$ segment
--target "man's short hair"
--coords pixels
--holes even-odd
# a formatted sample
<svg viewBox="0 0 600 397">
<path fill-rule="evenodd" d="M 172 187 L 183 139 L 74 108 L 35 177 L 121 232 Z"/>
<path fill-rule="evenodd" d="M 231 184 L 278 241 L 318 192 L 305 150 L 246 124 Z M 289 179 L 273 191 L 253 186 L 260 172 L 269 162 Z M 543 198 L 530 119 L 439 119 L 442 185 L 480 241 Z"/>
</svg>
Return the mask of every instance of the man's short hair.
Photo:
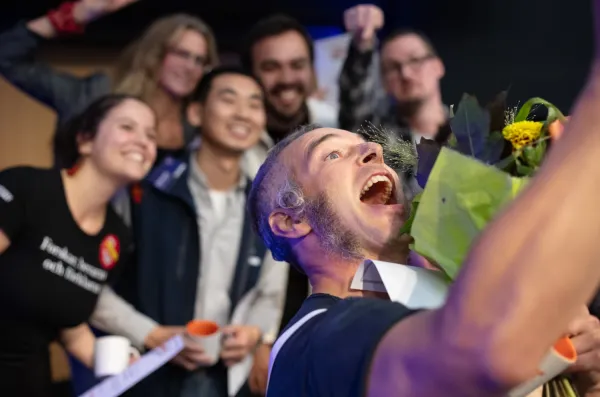
<svg viewBox="0 0 600 397">
<path fill-rule="evenodd" d="M 266 159 L 254 179 L 248 199 L 248 207 L 252 222 L 255 230 L 263 240 L 268 249 L 270 249 L 275 260 L 284 261 L 298 268 L 297 261 L 289 243 L 285 238 L 275 235 L 271 229 L 268 218 L 274 209 L 281 208 L 293 211 L 300 217 L 306 204 L 302 188 L 298 185 L 292 172 L 284 166 L 280 157 L 282 152 L 293 142 L 307 133 L 323 127 L 314 124 L 299 127 L 278 143 L 270 150 Z"/>
<path fill-rule="evenodd" d="M 255 77 L 249 72 L 238 66 L 220 66 L 213 69 L 204 75 L 200 81 L 196 89 L 190 98 L 191 102 L 205 103 L 210 93 L 212 86 L 212 84 L 217 77 L 228 74 L 239 75 L 245 76 L 251 79 L 261 86 Z"/>
<path fill-rule="evenodd" d="M 381 47 L 398 38 L 406 36 L 412 35 L 416 36 L 421 39 L 432 56 L 439 57 L 436 49 L 429 37 L 421 31 L 415 29 L 409 28 L 400 28 L 393 31 L 389 34 L 382 40 Z"/>
<path fill-rule="evenodd" d="M 282 14 L 276 14 L 261 20 L 252 27 L 247 36 L 241 55 L 242 66 L 248 71 L 253 71 L 253 59 L 252 55 L 253 47 L 259 42 L 267 38 L 280 35 L 292 31 L 299 33 L 305 41 L 309 51 L 310 61 L 314 61 L 314 46 L 312 38 L 305 27 L 297 20 L 289 16 Z"/>
</svg>

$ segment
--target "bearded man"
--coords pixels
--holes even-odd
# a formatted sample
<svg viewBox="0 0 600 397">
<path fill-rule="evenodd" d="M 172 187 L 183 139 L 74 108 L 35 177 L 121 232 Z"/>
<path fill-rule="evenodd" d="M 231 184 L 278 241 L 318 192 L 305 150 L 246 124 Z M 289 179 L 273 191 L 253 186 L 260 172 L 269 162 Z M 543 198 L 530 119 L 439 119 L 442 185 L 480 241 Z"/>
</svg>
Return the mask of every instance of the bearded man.
<svg viewBox="0 0 600 397">
<path fill-rule="evenodd" d="M 570 323 L 599 286 L 600 270 L 596 260 L 600 255 L 600 212 L 596 210 L 600 184 L 600 170 L 596 165 L 600 147 L 600 63 L 596 55 L 593 71 L 582 93 L 563 139 L 555 146 L 530 186 L 488 227 L 473 248 L 444 305 L 438 310 L 416 311 L 364 291 L 350 290 L 351 280 L 364 258 L 407 264 L 409 239 L 396 235 L 408 215 L 400 181 L 392 169 L 384 164 L 381 147 L 345 130 L 310 127 L 297 130 L 275 146 L 254 181 L 249 204 L 258 231 L 276 259 L 286 261 L 306 273 L 314 290 L 277 342 L 272 352 L 268 396 L 479 396 L 506 396 L 511 389 L 538 375 L 538 365 L 556 340 L 568 332 Z M 598 321 L 589 317 L 579 318 L 577 331 L 570 331 L 579 354 L 577 369 L 588 371 L 589 379 L 598 380 Z M 600 389 L 594 381 L 584 392 L 591 396 Z M 600 0 L 594 0 L 596 20 L 600 20 Z"/>
</svg>

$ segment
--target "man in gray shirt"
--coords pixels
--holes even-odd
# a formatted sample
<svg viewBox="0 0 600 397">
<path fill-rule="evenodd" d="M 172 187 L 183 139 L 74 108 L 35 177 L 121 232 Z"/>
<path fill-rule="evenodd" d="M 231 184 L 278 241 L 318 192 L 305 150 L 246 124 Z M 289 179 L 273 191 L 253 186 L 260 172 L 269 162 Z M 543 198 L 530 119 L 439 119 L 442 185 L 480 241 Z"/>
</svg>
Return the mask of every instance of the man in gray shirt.
<svg viewBox="0 0 600 397">
<path fill-rule="evenodd" d="M 132 199 L 132 221 L 138 249 L 137 266 L 126 272 L 115 290 L 107 289 L 102 295 L 91 323 L 103 331 L 126 336 L 139 348 L 154 348 L 174 335 L 184 332 L 185 323 L 193 319 L 211 320 L 219 324 L 227 337 L 223 343 L 219 363 L 212 367 L 200 345 L 191 343 L 172 361 L 184 369 L 157 372 L 132 390 L 137 396 L 152 390 L 152 395 L 197 395 L 221 397 L 234 394 L 246 378 L 229 374 L 229 392 L 227 388 L 226 369 L 238 365 L 237 374 L 248 374 L 254 350 L 262 341 L 274 339 L 280 319 L 288 266 L 276 262 L 252 232 L 246 220 L 246 196 L 254 170 L 244 169 L 243 154 L 255 145 L 266 127 L 262 88 L 252 77 L 234 68 L 220 68 L 212 71 L 202 80 L 188 114 L 190 121 L 201 128 L 202 140 L 197 150 L 184 159 L 167 159 L 140 185 L 143 192 Z"/>
</svg>

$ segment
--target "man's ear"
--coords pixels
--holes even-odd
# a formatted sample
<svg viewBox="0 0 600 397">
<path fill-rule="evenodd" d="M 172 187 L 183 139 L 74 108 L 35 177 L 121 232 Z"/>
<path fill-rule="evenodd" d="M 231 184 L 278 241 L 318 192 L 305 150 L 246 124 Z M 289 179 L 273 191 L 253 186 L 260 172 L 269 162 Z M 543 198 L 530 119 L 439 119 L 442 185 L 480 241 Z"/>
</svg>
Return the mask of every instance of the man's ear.
<svg viewBox="0 0 600 397">
<path fill-rule="evenodd" d="M 202 105 L 197 102 L 193 102 L 188 105 L 187 110 L 187 114 L 188 122 L 194 127 L 201 127 L 202 121 L 202 116 L 201 118 L 202 110 Z"/>
<path fill-rule="evenodd" d="M 278 236 L 292 239 L 305 237 L 307 235 L 312 231 L 312 227 L 302 219 L 296 218 L 283 210 L 275 210 L 269 217 L 269 224 L 274 234 Z"/>
</svg>

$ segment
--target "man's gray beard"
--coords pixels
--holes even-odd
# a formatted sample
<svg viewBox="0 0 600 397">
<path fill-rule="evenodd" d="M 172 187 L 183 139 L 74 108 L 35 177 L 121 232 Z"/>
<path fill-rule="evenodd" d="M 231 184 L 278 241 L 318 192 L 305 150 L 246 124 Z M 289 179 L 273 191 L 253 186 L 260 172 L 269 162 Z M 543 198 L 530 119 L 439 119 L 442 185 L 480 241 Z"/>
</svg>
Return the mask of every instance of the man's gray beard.
<svg viewBox="0 0 600 397">
<path fill-rule="evenodd" d="M 320 239 L 320 243 L 323 249 L 327 252 L 349 260 L 358 259 L 362 259 L 359 240 L 355 233 L 344 227 L 340 219 L 334 210 L 333 205 L 325 194 L 320 194 L 317 198 L 309 200 L 306 206 L 306 215 L 311 226 L 316 234 Z"/>
</svg>

